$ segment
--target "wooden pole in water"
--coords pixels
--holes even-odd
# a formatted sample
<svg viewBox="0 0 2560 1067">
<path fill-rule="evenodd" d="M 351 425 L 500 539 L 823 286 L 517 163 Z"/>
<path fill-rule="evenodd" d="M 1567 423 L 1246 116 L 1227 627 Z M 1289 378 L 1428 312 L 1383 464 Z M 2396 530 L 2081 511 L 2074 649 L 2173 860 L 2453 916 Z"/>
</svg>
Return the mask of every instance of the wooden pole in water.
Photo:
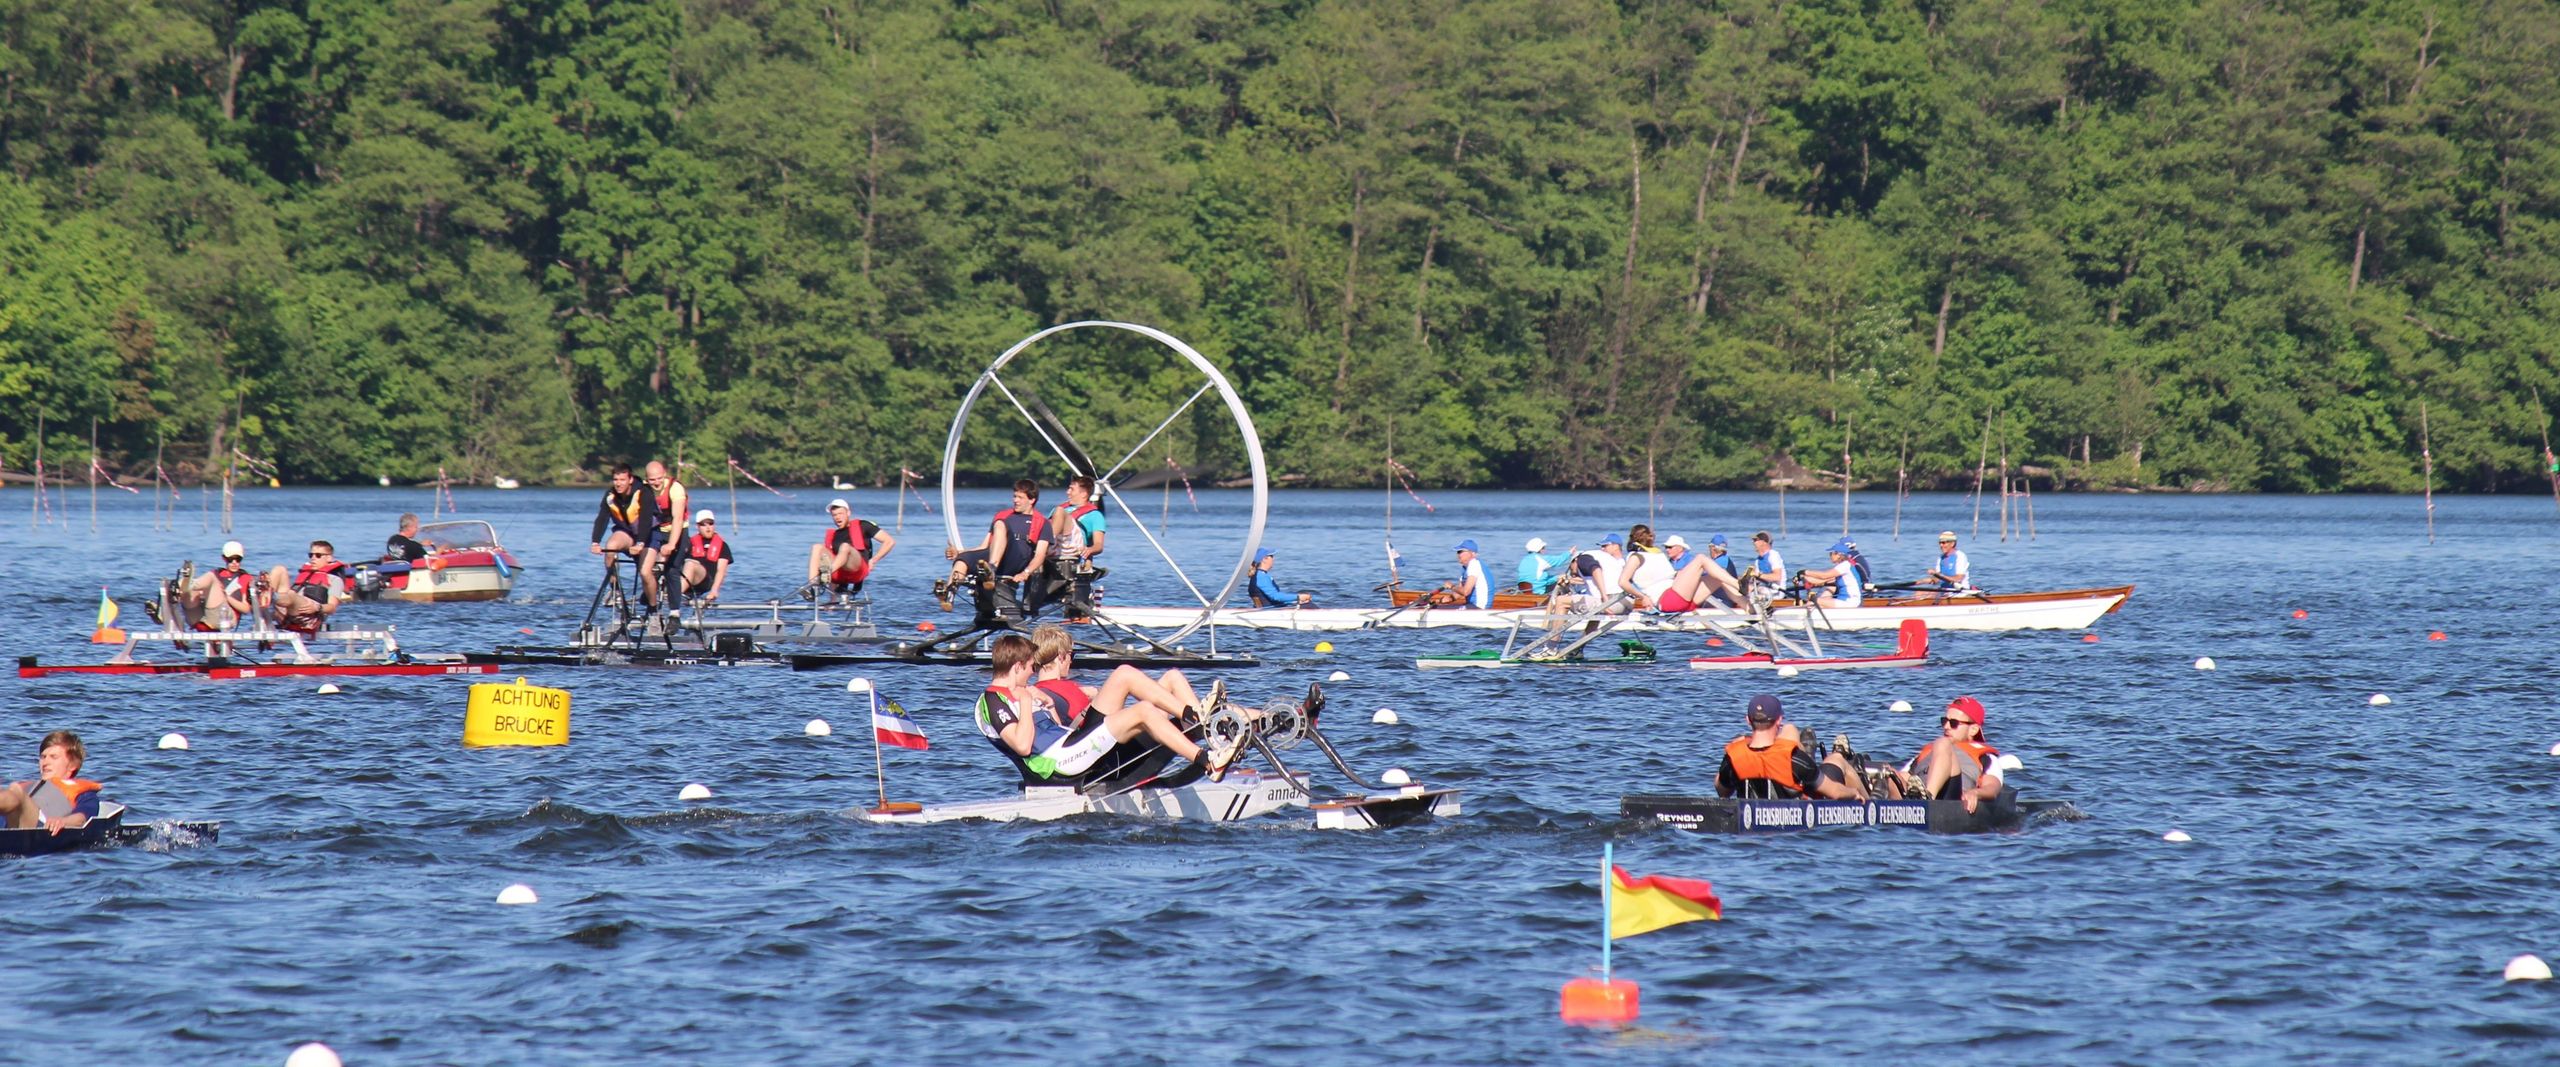
<svg viewBox="0 0 2560 1067">
<path fill-rule="evenodd" d="M 1908 431 L 1905 430 L 1898 454 L 1897 469 L 1897 490 L 1893 529 L 1893 539 L 1898 543 L 1900 522 L 1902 515 L 1903 504 L 1907 496 Z"/>
<path fill-rule="evenodd" d="M 737 467 L 732 456 L 728 456 L 726 476 L 729 501 L 729 520 L 731 529 L 734 533 L 742 528 L 742 519 L 740 515 L 735 483 Z"/>
<path fill-rule="evenodd" d="M 1842 537 L 1846 538 L 1850 532 L 1851 487 L 1852 463 L 1851 441 L 1854 430 L 1854 415 L 1844 420 L 1844 437 L 1841 475 L 1843 515 Z"/>
<path fill-rule="evenodd" d="M 2431 444 L 2426 403 L 2421 402 L 2423 491 L 2428 538 L 2430 544 L 2434 544 L 2432 489 L 2432 469 Z"/>
<path fill-rule="evenodd" d="M 165 436 L 156 439 L 155 448 L 154 487 L 154 530 L 163 530 L 170 527 L 164 525 L 163 506 L 165 502 L 161 494 L 163 475 L 162 462 L 165 450 Z"/>
<path fill-rule="evenodd" d="M 1981 509 L 1981 493 L 1987 472 L 1988 454 L 1991 426 L 1991 413 L 1986 411 L 1985 428 L 1978 457 L 1976 486 L 1973 492 L 1974 506 L 1972 525 L 1969 537 L 1978 540 Z"/>
<path fill-rule="evenodd" d="M 2000 436 L 2000 464 L 1998 482 L 2002 500 L 1999 511 L 2000 540 L 2004 542 L 2009 539 L 2011 527 L 2011 492 L 2009 458 L 2004 424 Z"/>
<path fill-rule="evenodd" d="M 1653 450 L 1649 447 L 1647 459 L 1648 527 L 1657 523 L 1657 496 L 1655 486 L 1655 459 Z"/>
<path fill-rule="evenodd" d="M 99 467 L 97 420 L 93 417 L 92 422 L 92 447 L 88 475 L 90 494 L 90 529 L 93 534 L 98 532 L 97 513 L 97 482 Z"/>
<path fill-rule="evenodd" d="M 45 490 L 43 455 L 44 421 L 43 411 L 39 410 L 34 446 L 34 483 L 35 494 L 31 499 L 31 529 L 39 526 Z"/>
<path fill-rule="evenodd" d="M 2560 507 L 2560 458 L 2556 458 L 2550 443 L 2548 414 L 2539 398 L 2538 387 L 2532 387 L 2538 416 L 2541 420 L 2540 430 L 2543 449 L 2543 458 L 2551 483 L 2555 507 Z"/>
</svg>

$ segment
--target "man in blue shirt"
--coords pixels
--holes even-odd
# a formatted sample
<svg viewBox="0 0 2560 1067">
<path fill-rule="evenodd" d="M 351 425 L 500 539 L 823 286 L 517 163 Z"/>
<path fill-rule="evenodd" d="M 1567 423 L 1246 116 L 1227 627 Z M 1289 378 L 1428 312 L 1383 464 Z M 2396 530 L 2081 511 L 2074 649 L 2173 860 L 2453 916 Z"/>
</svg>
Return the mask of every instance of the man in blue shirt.
<svg viewBox="0 0 2560 1067">
<path fill-rule="evenodd" d="M 1957 546 L 1957 537 L 1950 529 L 1938 535 L 1938 544 L 1941 555 L 1927 577 L 1933 588 L 1943 592 L 1971 588 L 1969 558 Z"/>
<path fill-rule="evenodd" d="M 1543 554 L 1546 544 L 1542 538 L 1533 537 L 1526 542 L 1526 553 L 1519 563 L 1516 574 L 1519 591 L 1543 595 L 1548 594 L 1561 576 L 1561 560 L 1549 558 Z"/>
</svg>

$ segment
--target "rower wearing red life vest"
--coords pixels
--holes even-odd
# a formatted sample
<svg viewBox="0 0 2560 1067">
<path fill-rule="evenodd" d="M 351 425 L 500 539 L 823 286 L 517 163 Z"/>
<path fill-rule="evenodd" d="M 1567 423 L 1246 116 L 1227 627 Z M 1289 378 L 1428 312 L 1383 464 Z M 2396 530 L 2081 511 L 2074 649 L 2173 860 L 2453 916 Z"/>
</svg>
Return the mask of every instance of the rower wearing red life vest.
<svg viewBox="0 0 2560 1067">
<path fill-rule="evenodd" d="M 712 511 L 705 509 L 695 514 L 695 530 L 676 544 L 673 562 L 679 568 L 684 593 L 706 602 L 716 602 L 733 561 L 731 549 L 716 529 L 716 519 Z"/>
<path fill-rule="evenodd" d="M 310 635 L 318 633 L 347 597 L 350 587 L 346 566 L 335 558 L 333 545 L 324 539 L 310 542 L 307 562 L 290 573 L 281 565 L 271 568 L 259 582 L 267 609 L 278 628 Z"/>
<path fill-rule="evenodd" d="M 1800 729 L 1785 723 L 1782 703 L 1772 694 L 1758 694 L 1748 702 L 1746 717 L 1750 732 L 1727 743 L 1718 769 L 1716 786 L 1719 796 L 1751 799 L 1772 798 L 1865 799 L 1865 795 L 1845 760 L 1836 754 L 1819 760 Z"/>
<path fill-rule="evenodd" d="M 100 813 L 100 784 L 76 777 L 85 761 L 85 747 L 77 735 L 64 729 L 46 734 L 40 745 L 38 780 L 13 782 L 0 792 L 0 820 L 10 829 L 43 828 L 54 834 L 83 826 Z"/>
<path fill-rule="evenodd" d="M 895 539 L 882 531 L 876 523 L 855 518 L 846 499 L 838 498 L 829 503 L 827 509 L 832 525 L 810 552 L 804 596 L 814 599 L 830 587 L 839 595 L 858 594 L 878 561 L 886 557 L 895 546 Z"/>
<path fill-rule="evenodd" d="M 1922 749 L 1904 768 L 1896 783 L 1903 795 L 1932 799 L 1961 799 L 1967 813 L 1975 811 L 1979 803 L 1996 799 L 2004 787 L 2002 768 L 2016 763 L 1982 740 L 1986 710 L 1978 698 L 1962 696 L 1950 701 L 1940 721 L 1941 736 Z"/>
<path fill-rule="evenodd" d="M 255 600 L 252 575 L 244 563 L 245 550 L 239 541 L 230 541 L 221 546 L 222 565 L 214 570 L 195 577 L 190 584 L 176 591 L 174 617 L 160 620 L 165 624 L 205 632 L 227 630 L 255 611 Z"/>
<path fill-rule="evenodd" d="M 1107 517 L 1096 498 L 1097 484 L 1092 477 L 1079 475 L 1070 479 L 1066 488 L 1067 502 L 1050 512 L 1048 535 L 1052 553 L 1049 564 L 1051 579 L 1042 599 L 1061 595 L 1068 605 L 1066 614 L 1072 620 L 1087 619 L 1095 608 L 1092 586 L 1102 572 L 1093 563 L 1104 552 L 1107 532 Z"/>
<path fill-rule="evenodd" d="M 1038 484 L 1026 478 L 1014 483 L 1011 507 L 996 514 L 979 546 L 966 550 L 946 545 L 945 556 L 954 562 L 948 577 L 934 588 L 946 611 L 950 606 L 950 593 L 960 587 L 973 567 L 985 564 L 998 580 L 1022 583 L 1032 579 L 1049 555 L 1048 527 L 1038 511 Z"/>
</svg>

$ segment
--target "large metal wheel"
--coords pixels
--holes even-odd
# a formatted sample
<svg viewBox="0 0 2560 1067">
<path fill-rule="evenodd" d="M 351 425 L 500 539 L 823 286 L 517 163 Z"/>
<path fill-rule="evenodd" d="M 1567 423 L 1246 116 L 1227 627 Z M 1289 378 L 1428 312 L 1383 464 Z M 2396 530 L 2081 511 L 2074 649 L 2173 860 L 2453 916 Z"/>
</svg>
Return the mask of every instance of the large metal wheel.
<svg viewBox="0 0 2560 1067">
<path fill-rule="evenodd" d="M 1124 525 L 1143 539 L 1163 566 L 1200 605 L 1202 616 L 1161 639 L 1170 644 L 1200 628 L 1249 578 L 1268 514 L 1267 473 L 1258 433 L 1247 408 L 1223 373 L 1190 345 L 1158 329 L 1132 323 L 1096 320 L 1072 322 L 1044 329 L 1012 345 L 981 374 L 963 398 L 949 432 L 942 461 L 941 495 L 947 537 L 954 546 L 974 544 L 977 536 L 963 537 L 955 491 L 962 464 L 961 449 L 979 403 L 992 388 L 1036 439 L 1072 473 L 1092 476 L 1116 517 L 1112 532 L 1118 540 Z M 1228 421 L 1250 473 L 1252 495 L 1249 519 L 1242 529 L 1219 535 L 1237 537 L 1234 566 L 1222 582 L 1194 580 L 1114 485 L 1137 462 L 1140 470 L 1154 470 L 1140 458 L 1188 413 L 1194 417 L 1187 425 L 1197 435 L 1224 433 Z M 1031 390 L 1010 385 L 1002 374 L 1038 342 L 1067 332 L 1091 329 L 1127 331 L 1152 340 L 1172 354 L 1155 367 L 1115 369 L 1116 381 L 1148 394 L 1183 395 L 1124 452 L 1117 448 L 1144 423 L 1112 417 L 1108 425 L 1076 427 L 1050 409 Z M 1227 420 L 1194 413 L 1202 400 L 1214 394 L 1223 404 Z M 1117 460 L 1102 466 L 1086 450 L 1085 443 L 1110 444 Z"/>
</svg>

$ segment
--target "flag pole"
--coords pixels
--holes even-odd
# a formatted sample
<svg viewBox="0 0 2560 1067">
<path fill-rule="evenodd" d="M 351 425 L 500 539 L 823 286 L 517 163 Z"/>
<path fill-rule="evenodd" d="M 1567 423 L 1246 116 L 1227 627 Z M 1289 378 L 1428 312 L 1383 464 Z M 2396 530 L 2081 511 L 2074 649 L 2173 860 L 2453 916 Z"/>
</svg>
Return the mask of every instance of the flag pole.
<svg viewBox="0 0 2560 1067">
<path fill-rule="evenodd" d="M 1604 861 L 1601 876 L 1603 908 L 1602 947 L 1603 983 L 1611 982 L 1612 974 L 1610 925 L 1614 876 L 1613 842 L 1604 843 Z"/>
<path fill-rule="evenodd" d="M 866 727 L 874 740 L 875 758 L 875 781 L 879 794 L 881 806 L 885 810 L 888 804 L 885 792 L 885 765 L 877 726 L 866 721 Z M 866 689 L 870 711 L 876 715 L 877 701 L 876 687 Z"/>
</svg>

